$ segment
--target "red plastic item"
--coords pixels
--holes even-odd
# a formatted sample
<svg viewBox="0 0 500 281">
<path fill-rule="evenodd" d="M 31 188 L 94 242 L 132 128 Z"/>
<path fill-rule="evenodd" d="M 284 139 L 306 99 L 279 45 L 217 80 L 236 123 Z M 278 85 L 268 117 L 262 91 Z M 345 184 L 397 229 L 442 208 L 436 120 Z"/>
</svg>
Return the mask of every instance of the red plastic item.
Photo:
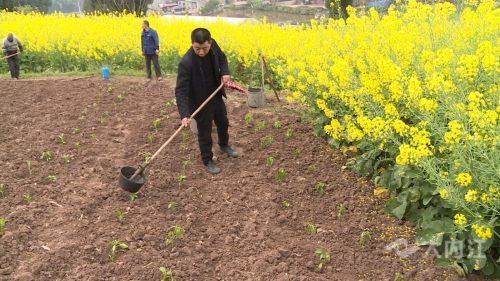
<svg viewBox="0 0 500 281">
<path fill-rule="evenodd" d="M 228 81 L 230 82 L 225 83 L 225 88 L 237 91 L 241 93 L 247 94 L 247 90 L 238 84 L 232 81 Z"/>
</svg>

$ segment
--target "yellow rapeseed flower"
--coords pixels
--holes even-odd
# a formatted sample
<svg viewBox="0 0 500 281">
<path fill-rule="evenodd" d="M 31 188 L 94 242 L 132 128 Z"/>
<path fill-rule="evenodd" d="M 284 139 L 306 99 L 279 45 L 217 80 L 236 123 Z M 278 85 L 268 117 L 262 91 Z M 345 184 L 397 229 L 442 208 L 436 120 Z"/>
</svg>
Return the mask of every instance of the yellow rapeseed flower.
<svg viewBox="0 0 500 281">
<path fill-rule="evenodd" d="M 472 228 L 475 232 L 477 236 L 483 240 L 485 240 L 489 239 L 493 237 L 493 233 L 490 227 L 483 225 L 480 226 L 476 224 L 474 224 L 473 223 Z"/>
<path fill-rule="evenodd" d="M 472 176 L 468 173 L 466 172 L 462 172 L 464 173 L 460 173 L 456 176 L 455 181 L 458 185 L 466 187 L 472 182 Z"/>
<path fill-rule="evenodd" d="M 471 190 L 468 190 L 464 197 L 465 201 L 469 202 L 470 203 L 476 202 L 478 199 L 478 194 L 477 190 L 473 189 L 469 189 Z"/>
<path fill-rule="evenodd" d="M 459 213 L 454 216 L 454 223 L 459 226 L 462 226 L 466 224 L 467 223 L 467 219 L 464 214 Z"/>
</svg>

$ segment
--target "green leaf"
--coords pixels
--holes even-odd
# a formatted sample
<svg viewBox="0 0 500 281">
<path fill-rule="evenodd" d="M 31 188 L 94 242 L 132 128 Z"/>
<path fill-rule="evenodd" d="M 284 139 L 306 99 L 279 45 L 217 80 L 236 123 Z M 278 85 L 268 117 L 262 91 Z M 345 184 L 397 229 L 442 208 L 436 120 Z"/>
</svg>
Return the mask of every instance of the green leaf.
<svg viewBox="0 0 500 281">
<path fill-rule="evenodd" d="M 375 162 L 371 159 L 364 160 L 360 168 L 360 171 L 362 175 L 368 175 L 372 173 L 373 171 L 373 162 Z"/>
<path fill-rule="evenodd" d="M 437 208 L 433 207 L 428 207 L 424 209 L 423 210 L 421 214 L 422 222 L 421 224 L 422 228 L 428 228 L 430 223 L 432 222 L 434 217 L 438 212 Z"/>
<path fill-rule="evenodd" d="M 340 142 L 339 142 L 333 138 L 331 137 L 329 137 L 328 140 L 328 144 L 335 147 L 336 148 L 340 148 L 340 144 L 341 146 Z M 323 129 L 320 130 L 324 131 Z"/>
<path fill-rule="evenodd" d="M 453 260 L 452 262 L 451 259 L 450 259 L 443 257 L 437 257 L 435 260 L 435 265 L 441 267 L 448 267 L 453 264 Z"/>
<path fill-rule="evenodd" d="M 440 246 L 443 241 L 443 236 L 447 233 L 452 232 L 453 228 L 453 224 L 452 219 L 444 218 L 439 220 L 435 220 L 427 223 L 426 228 L 421 229 L 417 230 L 416 235 L 416 243 L 418 246 L 429 245 Z"/>
<path fill-rule="evenodd" d="M 392 198 L 387 201 L 384 208 L 385 212 L 394 216 L 398 218 L 398 219 L 402 219 L 406 211 L 407 206 L 407 202 L 405 201 L 401 202 L 396 198 Z"/>
<path fill-rule="evenodd" d="M 466 276 L 467 272 L 468 272 L 467 267 L 465 264 L 462 264 L 462 266 L 455 261 L 451 266 L 455 269 L 459 276 L 464 277 Z"/>
<path fill-rule="evenodd" d="M 444 232 L 436 232 L 435 230 L 431 229 L 421 229 L 416 231 L 416 245 L 421 246 L 428 245 L 439 246 L 442 244 L 443 240 Z"/>
<path fill-rule="evenodd" d="M 406 192 L 408 192 L 408 201 L 413 202 L 418 202 L 420 199 L 420 192 L 418 188 L 412 187 L 413 188 L 409 188 Z"/>
</svg>

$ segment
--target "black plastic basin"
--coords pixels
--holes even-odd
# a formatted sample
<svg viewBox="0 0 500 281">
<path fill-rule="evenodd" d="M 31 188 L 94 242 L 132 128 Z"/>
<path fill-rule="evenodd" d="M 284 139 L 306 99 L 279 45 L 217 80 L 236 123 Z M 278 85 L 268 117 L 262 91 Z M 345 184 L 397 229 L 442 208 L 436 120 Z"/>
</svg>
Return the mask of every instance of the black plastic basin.
<svg viewBox="0 0 500 281">
<path fill-rule="evenodd" d="M 121 168 L 119 178 L 119 184 L 123 190 L 133 193 L 134 193 L 138 192 L 145 182 L 145 179 L 144 172 L 142 172 L 134 178 L 133 182 L 129 178 L 135 173 L 137 169 L 133 167 L 127 167 L 129 166 Z"/>
</svg>

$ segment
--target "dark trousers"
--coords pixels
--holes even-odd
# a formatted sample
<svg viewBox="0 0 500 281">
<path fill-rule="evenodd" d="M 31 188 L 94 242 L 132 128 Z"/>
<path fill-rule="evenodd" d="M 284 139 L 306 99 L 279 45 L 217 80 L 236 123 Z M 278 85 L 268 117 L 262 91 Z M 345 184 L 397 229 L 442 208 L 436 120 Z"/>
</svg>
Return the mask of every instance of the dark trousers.
<svg viewBox="0 0 500 281">
<path fill-rule="evenodd" d="M 12 78 L 19 78 L 20 67 L 19 64 L 19 59 L 17 55 L 7 59 L 7 61 L 11 75 Z"/>
<path fill-rule="evenodd" d="M 213 121 L 217 125 L 218 141 L 219 146 L 227 146 L 229 139 L 228 129 L 229 125 L 226 108 L 222 97 L 218 96 L 208 104 L 206 108 L 201 111 L 197 117 L 195 117 L 197 123 L 198 139 L 202 160 L 205 165 L 213 159 L 212 144 L 212 125 Z"/>
<path fill-rule="evenodd" d="M 147 55 L 147 54 L 145 55 L 146 65 L 147 77 L 150 78 L 152 78 L 151 65 L 151 61 L 152 61 L 154 66 L 155 72 L 157 77 L 161 77 L 161 72 L 159 63 L 158 59 L 158 55 L 155 54 L 151 55 Z"/>
</svg>

